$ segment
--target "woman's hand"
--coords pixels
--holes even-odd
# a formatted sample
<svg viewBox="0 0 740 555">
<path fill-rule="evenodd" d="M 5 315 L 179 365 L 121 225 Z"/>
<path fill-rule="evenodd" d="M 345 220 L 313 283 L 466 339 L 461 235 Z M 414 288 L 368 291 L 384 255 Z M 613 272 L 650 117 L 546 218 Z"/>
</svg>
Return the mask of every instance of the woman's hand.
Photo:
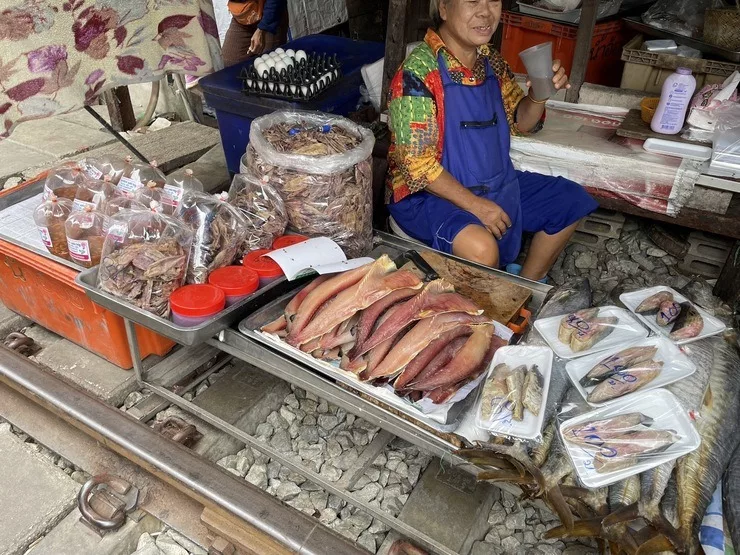
<svg viewBox="0 0 740 555">
<path fill-rule="evenodd" d="M 248 56 L 257 56 L 261 55 L 264 50 L 265 42 L 264 31 L 258 28 L 254 32 L 251 41 L 250 47 L 248 51 Z"/>
<path fill-rule="evenodd" d="M 553 67 L 552 67 L 554 75 L 553 78 L 553 83 L 556 90 L 564 89 L 570 89 L 571 87 L 568 77 L 566 74 L 565 70 L 562 66 L 560 60 L 553 60 Z M 529 79 L 526 83 L 527 88 L 531 90 L 532 83 Z"/>
<path fill-rule="evenodd" d="M 479 198 L 475 209 L 471 211 L 498 240 L 501 240 L 503 236 L 511 226 L 511 221 L 509 217 L 503 209 L 499 205 L 492 201 L 484 198 Z"/>
</svg>

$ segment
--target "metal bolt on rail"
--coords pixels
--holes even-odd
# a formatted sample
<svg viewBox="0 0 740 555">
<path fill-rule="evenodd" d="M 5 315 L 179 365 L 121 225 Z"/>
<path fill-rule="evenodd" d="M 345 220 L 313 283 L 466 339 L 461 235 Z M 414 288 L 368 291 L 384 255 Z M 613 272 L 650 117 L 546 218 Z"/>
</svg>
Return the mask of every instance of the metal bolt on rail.
<svg viewBox="0 0 740 555">
<path fill-rule="evenodd" d="M 139 490 L 127 482 L 117 477 L 106 474 L 91 477 L 82 487 L 78 495 L 78 508 L 81 514 L 80 521 L 101 535 L 118 529 L 125 523 L 127 513 L 135 511 L 139 497 Z"/>
</svg>

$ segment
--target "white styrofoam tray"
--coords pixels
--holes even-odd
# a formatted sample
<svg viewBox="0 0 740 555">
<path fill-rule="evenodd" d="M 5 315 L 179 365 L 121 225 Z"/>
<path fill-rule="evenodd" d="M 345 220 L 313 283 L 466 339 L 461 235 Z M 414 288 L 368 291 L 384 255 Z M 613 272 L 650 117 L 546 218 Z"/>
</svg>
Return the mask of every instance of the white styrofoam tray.
<svg viewBox="0 0 740 555">
<path fill-rule="evenodd" d="M 691 375 L 696 371 L 696 365 L 684 354 L 680 348 L 666 338 L 659 336 L 654 336 L 627 346 L 623 346 L 570 361 L 566 365 L 566 371 L 574 386 L 582 396 L 591 406 L 600 407 L 626 400 L 639 393 L 662 387 Z M 637 347 L 658 347 L 656 354 L 653 359 L 657 361 L 663 361 L 664 365 L 659 375 L 653 380 L 635 392 L 601 403 L 594 403 L 587 400 L 588 394 L 593 390 L 595 386 L 584 388 L 579 382 L 592 368 L 606 358 L 618 353 L 626 348 Z"/>
<path fill-rule="evenodd" d="M 643 145 L 644 150 L 648 152 L 670 156 L 700 161 L 706 161 L 710 159 L 713 151 L 710 147 L 655 138 L 648 138 Z"/>
<path fill-rule="evenodd" d="M 495 435 L 525 439 L 533 439 L 539 436 L 543 424 L 544 410 L 547 400 L 552 369 L 553 355 L 552 350 L 543 346 L 506 346 L 498 349 L 495 354 L 491 365 L 486 375 L 486 381 L 490 378 L 494 368 L 498 365 L 504 363 L 512 369 L 523 364 L 529 368 L 535 364 L 543 377 L 542 396 L 542 403 L 537 417 L 525 408 L 523 421 L 517 421 L 512 418 L 512 412 L 508 402 L 500 413 L 494 415 L 490 421 L 484 421 L 480 419 L 482 387 L 479 392 L 479 397 L 476 404 L 476 426 Z"/>
<path fill-rule="evenodd" d="M 637 291 L 621 294 L 620 299 L 629 310 L 641 321 L 653 331 L 658 334 L 662 335 L 679 345 L 685 344 L 723 332 L 726 328 L 725 324 L 694 303 L 691 303 L 696 309 L 704 320 L 704 326 L 700 334 L 693 338 L 675 341 L 669 337 L 673 324 L 666 326 L 661 326 L 657 323 L 655 314 L 651 315 L 643 315 L 635 313 L 635 310 L 643 300 L 661 291 L 668 291 L 672 293 L 676 302 L 682 303 L 691 301 L 670 287 L 664 286 L 655 286 L 655 287 L 643 289 Z"/>
<path fill-rule="evenodd" d="M 566 359 L 571 359 L 607 350 L 611 348 L 631 343 L 647 337 L 648 332 L 634 317 L 630 312 L 615 306 L 601 307 L 597 317 L 605 317 L 614 316 L 618 318 L 615 328 L 611 333 L 588 349 L 575 353 L 570 347 L 559 340 L 558 333 L 561 321 L 565 315 L 536 320 L 534 326 L 558 357 Z"/>
<path fill-rule="evenodd" d="M 559 432 L 580 480 L 586 487 L 593 488 L 603 487 L 648 470 L 669 461 L 685 455 L 698 448 L 700 444 L 700 437 L 682 406 L 673 394 L 663 388 L 650 391 L 640 392 L 618 403 L 614 403 L 565 421 L 559 426 Z M 618 471 L 599 473 L 592 467 L 596 450 L 583 447 L 565 441 L 562 431 L 573 425 L 634 412 L 639 412 L 653 419 L 651 428 L 656 429 L 672 430 L 679 435 L 679 439 L 665 451 L 644 457 L 638 464 Z"/>
</svg>

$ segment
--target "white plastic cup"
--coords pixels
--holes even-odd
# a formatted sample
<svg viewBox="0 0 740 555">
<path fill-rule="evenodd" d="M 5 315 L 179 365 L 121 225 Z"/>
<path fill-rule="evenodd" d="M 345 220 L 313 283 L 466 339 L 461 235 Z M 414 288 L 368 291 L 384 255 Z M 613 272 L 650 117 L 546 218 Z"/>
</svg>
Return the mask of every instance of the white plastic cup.
<svg viewBox="0 0 740 555">
<path fill-rule="evenodd" d="M 547 42 L 529 48 L 519 53 L 521 59 L 525 66 L 534 96 L 538 100 L 544 100 L 556 94 L 557 90 L 555 89 L 553 81 L 554 73 L 552 68 L 553 64 L 552 53 L 552 42 Z"/>
</svg>

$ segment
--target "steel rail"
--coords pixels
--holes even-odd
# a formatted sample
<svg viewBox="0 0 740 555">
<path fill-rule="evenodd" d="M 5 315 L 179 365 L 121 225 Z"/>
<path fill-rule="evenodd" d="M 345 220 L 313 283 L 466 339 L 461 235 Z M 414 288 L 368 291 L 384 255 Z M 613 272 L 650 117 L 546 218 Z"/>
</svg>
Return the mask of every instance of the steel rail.
<svg viewBox="0 0 740 555">
<path fill-rule="evenodd" d="M 27 359 L 4 348 L 0 348 L 0 381 L 47 409 L 108 447 L 199 502 L 234 515 L 264 535 L 274 539 L 291 550 L 307 555 L 323 555 L 327 553 L 360 554 L 364 551 L 319 523 L 311 517 L 289 507 L 243 480 L 238 478 L 175 442 L 167 441 L 147 426 L 43 370 Z"/>
</svg>

